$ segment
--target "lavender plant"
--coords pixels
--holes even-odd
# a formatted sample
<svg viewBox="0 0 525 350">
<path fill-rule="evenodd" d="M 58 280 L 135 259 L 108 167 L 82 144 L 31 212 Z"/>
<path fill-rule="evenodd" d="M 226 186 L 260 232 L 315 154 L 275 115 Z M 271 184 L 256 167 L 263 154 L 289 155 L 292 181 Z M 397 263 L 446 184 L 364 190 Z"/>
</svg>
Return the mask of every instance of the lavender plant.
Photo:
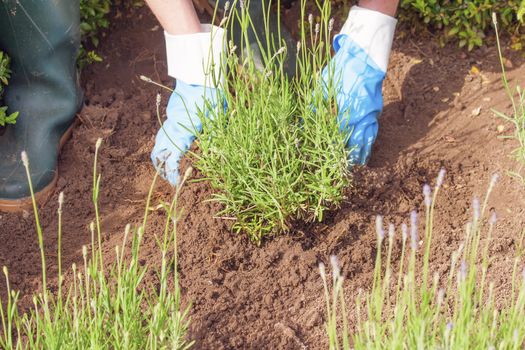
<svg viewBox="0 0 525 350">
<path fill-rule="evenodd" d="M 291 222 L 298 219 L 310 221 L 323 219 L 325 211 L 338 205 L 343 200 L 343 191 L 350 183 L 348 167 L 348 152 L 345 148 L 347 137 L 339 132 L 335 96 L 336 78 L 332 71 L 327 74 L 329 78 L 323 82 L 321 72 L 330 58 L 330 40 L 334 23 L 330 18 L 330 2 L 318 2 L 321 21 L 315 24 L 312 16 L 302 23 L 301 38 L 297 45 L 297 75 L 293 78 L 286 77 L 283 63 L 289 53 L 278 33 L 269 33 L 270 8 L 266 8 L 263 15 L 266 25 L 266 44 L 261 43 L 262 37 L 257 37 L 258 49 L 262 52 L 263 62 L 256 62 L 251 44 L 246 33 L 254 26 L 244 6 L 237 7 L 235 0 L 222 23 L 231 31 L 235 25 L 241 26 L 242 38 L 239 48 L 231 42 L 224 44 L 229 49 L 221 72 L 226 78 L 221 84 L 216 101 L 224 101 L 228 108 L 209 108 L 209 114 L 202 112 L 203 132 L 198 141 L 201 153 L 195 154 L 198 167 L 217 191 L 213 199 L 223 204 L 224 209 L 218 216 L 233 218 L 235 230 L 246 234 L 258 244 L 265 237 L 278 234 L 289 229 Z M 306 0 L 301 1 L 301 18 L 306 19 Z"/>
<path fill-rule="evenodd" d="M 426 185 L 424 191 L 425 231 L 421 238 L 424 242 L 422 252 L 419 243 L 417 212 L 412 212 L 410 219 L 410 234 L 407 225 L 402 226 L 401 258 L 396 267 L 391 256 L 395 232 L 394 227 L 390 225 L 386 239 L 381 216 L 377 220 L 377 253 L 372 288 L 367 292 L 360 292 L 355 303 L 355 308 L 357 323 L 355 333 L 351 336 L 347 325 L 348 310 L 345 305 L 343 276 L 336 258 L 332 257 L 332 283 L 329 284 L 325 266 L 321 264 L 320 271 L 324 287 L 327 309 L 327 332 L 331 349 L 355 349 L 522 349 L 525 338 L 525 273 L 519 273 L 524 244 L 522 234 L 512 266 L 508 269 L 513 279 L 511 293 L 503 305 L 496 306 L 494 283 L 487 279 L 490 258 L 488 249 L 492 243 L 492 235 L 497 220 L 495 212 L 488 213 L 488 200 L 497 180 L 495 175 L 490 183 L 483 203 L 474 198 L 472 209 L 472 220 L 466 225 L 464 240 L 452 256 L 448 273 L 442 276 L 434 272 L 433 276 L 429 265 L 437 195 L 443 183 L 444 171 L 438 177 L 433 193 Z M 337 323 L 340 315 L 343 319 L 343 325 Z"/>
<path fill-rule="evenodd" d="M 189 323 L 188 314 L 189 308 L 182 309 L 177 267 L 177 241 L 176 224 L 178 217 L 176 206 L 179 191 L 189 173 L 185 176 L 177 190 L 171 203 L 161 203 L 160 207 L 166 211 L 166 220 L 163 234 L 156 237 L 162 258 L 160 265 L 155 268 L 158 278 L 158 285 L 148 284 L 143 278 L 151 267 L 140 265 L 139 260 L 142 240 L 148 231 L 148 216 L 156 175 L 149 192 L 142 223 L 136 227 L 126 226 L 121 244 L 115 247 L 116 261 L 106 265 L 101 245 L 100 217 L 98 203 L 101 176 L 97 172 L 97 156 L 101 143 L 100 139 L 96 146 L 93 174 L 93 200 L 95 207 L 95 219 L 90 226 L 91 246 L 82 248 L 83 264 L 79 266 L 73 264 L 69 274 L 72 280 L 70 284 L 65 285 L 61 259 L 62 215 L 65 197 L 60 193 L 58 209 L 58 282 L 56 294 L 48 287 L 47 265 L 44 250 L 44 237 L 39 219 L 37 205 L 33 198 L 33 206 L 42 265 L 42 289 L 33 295 L 33 307 L 26 315 L 19 312 L 19 292 L 12 289 L 7 266 L 2 268 L 7 290 L 7 300 L 0 300 L 0 348 L 8 350 L 37 349 L 170 349 L 185 350 L 193 344 L 185 339 Z M 28 156 L 23 152 L 22 157 L 30 182 Z"/>
</svg>

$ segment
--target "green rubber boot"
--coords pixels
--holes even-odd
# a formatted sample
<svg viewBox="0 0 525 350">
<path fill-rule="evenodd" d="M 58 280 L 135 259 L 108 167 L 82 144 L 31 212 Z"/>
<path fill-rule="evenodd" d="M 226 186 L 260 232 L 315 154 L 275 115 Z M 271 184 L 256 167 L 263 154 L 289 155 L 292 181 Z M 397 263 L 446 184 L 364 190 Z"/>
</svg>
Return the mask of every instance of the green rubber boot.
<svg viewBox="0 0 525 350">
<path fill-rule="evenodd" d="M 65 142 L 73 123 L 76 113 L 82 105 L 82 98 L 77 77 L 76 60 L 80 39 L 80 23 L 79 0 L 0 0 L 0 48 L 11 57 L 12 76 L 5 92 L 3 104 L 8 106 L 10 112 L 19 111 L 19 116 L 15 125 L 0 129 L 0 211 L 17 211 L 28 208 L 31 203 L 29 186 L 25 170 L 21 160 L 21 152 L 26 151 L 29 159 L 32 183 L 38 202 L 45 201 L 53 191 L 57 178 L 57 159 L 61 145 Z"/>
<path fill-rule="evenodd" d="M 245 0 L 244 2 L 248 8 L 248 12 L 253 23 L 253 29 L 249 30 L 248 37 L 254 56 L 254 60 L 262 65 L 263 60 L 262 55 L 259 49 L 259 45 L 256 38 L 258 38 L 263 47 L 264 51 L 268 52 L 266 33 L 266 26 L 264 12 L 271 6 L 277 4 L 278 0 Z M 293 39 L 290 33 L 286 28 L 283 23 L 279 23 L 279 19 L 276 13 L 272 11 L 270 12 L 268 30 L 270 35 L 269 42 L 275 44 L 278 50 L 280 45 L 279 38 L 284 42 L 287 48 L 287 55 L 284 64 L 284 70 L 289 77 L 295 76 L 296 70 L 296 43 Z M 231 40 L 233 40 L 238 47 L 240 47 L 241 31 L 239 26 L 234 26 Z M 210 5 L 214 7 L 217 3 L 222 13 L 228 0 L 209 0 Z M 239 6 L 239 0 L 236 5 Z"/>
</svg>

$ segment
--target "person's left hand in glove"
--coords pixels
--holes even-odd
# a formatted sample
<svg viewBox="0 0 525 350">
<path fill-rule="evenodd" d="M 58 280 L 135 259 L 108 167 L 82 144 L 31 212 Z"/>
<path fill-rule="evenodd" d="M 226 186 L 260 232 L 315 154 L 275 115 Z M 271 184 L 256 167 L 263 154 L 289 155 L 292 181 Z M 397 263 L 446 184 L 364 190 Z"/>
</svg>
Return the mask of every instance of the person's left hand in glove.
<svg viewBox="0 0 525 350">
<path fill-rule="evenodd" d="M 336 94 L 336 100 L 339 112 L 338 119 L 342 132 L 348 135 L 347 147 L 350 151 L 350 163 L 364 165 L 369 159 L 378 131 L 378 117 L 383 108 L 382 84 L 385 77 L 397 20 L 393 16 L 397 7 L 398 0 L 361 0 L 360 5 L 365 5 L 369 8 L 354 6 L 351 10 L 347 20 L 340 33 L 334 39 L 334 49 L 336 54 L 323 72 L 324 83 L 330 83 L 330 79 Z"/>
<path fill-rule="evenodd" d="M 146 0 L 164 28 L 165 32 L 168 66 L 168 75 L 176 79 L 176 86 L 171 96 L 166 110 L 167 119 L 157 133 L 154 147 L 151 154 L 151 159 L 159 174 L 173 185 L 177 185 L 179 180 L 179 163 L 184 154 L 189 148 L 202 127 L 201 117 L 206 114 L 206 108 L 213 108 L 218 94 L 216 83 L 220 81 L 221 61 L 224 49 L 224 29 L 208 24 L 201 25 L 192 4 L 191 0 L 175 0 L 168 2 L 164 0 Z"/>
</svg>

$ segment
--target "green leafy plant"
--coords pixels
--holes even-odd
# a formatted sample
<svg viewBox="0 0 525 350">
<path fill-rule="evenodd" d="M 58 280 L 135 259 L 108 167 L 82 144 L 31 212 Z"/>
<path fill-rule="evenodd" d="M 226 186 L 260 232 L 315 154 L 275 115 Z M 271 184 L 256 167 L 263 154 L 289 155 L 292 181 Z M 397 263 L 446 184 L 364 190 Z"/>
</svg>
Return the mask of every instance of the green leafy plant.
<svg viewBox="0 0 525 350">
<path fill-rule="evenodd" d="M 515 49 L 521 49 L 524 38 L 522 30 L 525 23 L 525 0 L 476 0 L 470 1 L 460 0 L 456 1 L 444 0 L 401 0 L 401 20 L 409 23 L 418 25 L 421 21 L 432 28 L 442 32 L 439 37 L 440 43 L 443 44 L 451 39 L 458 42 L 460 47 L 466 47 L 470 50 L 482 45 L 487 32 L 491 29 L 491 17 L 493 12 L 497 13 L 504 29 L 512 35 Z"/>
<path fill-rule="evenodd" d="M 169 349 L 186 350 L 193 344 L 185 339 L 189 323 L 188 308 L 182 309 L 177 267 L 177 242 L 176 223 L 179 216 L 176 210 L 178 194 L 184 180 L 178 188 L 171 203 L 161 203 L 160 208 L 166 211 L 166 221 L 163 234 L 155 237 L 162 257 L 160 265 L 155 270 L 158 280 L 156 284 L 145 282 L 145 276 L 149 268 L 139 262 L 141 244 L 148 227 L 148 217 L 156 175 L 149 192 L 142 223 L 133 229 L 128 225 L 125 230 L 121 245 L 115 247 L 116 260 L 110 264 L 105 263 L 101 243 L 101 232 L 98 202 L 101 176 L 97 171 L 97 156 L 102 140 L 98 140 L 96 147 L 93 174 L 93 201 L 95 208 L 95 219 L 90 226 L 91 236 L 91 247 L 82 247 L 83 266 L 77 267 L 74 263 L 69 273 L 62 274 L 61 253 L 63 194 L 59 195 L 58 220 L 58 290 L 54 294 L 48 287 L 46 256 L 44 252 L 44 238 L 31 183 L 30 184 L 42 265 L 42 290 L 33 296 L 33 309 L 24 315 L 19 312 L 19 292 L 12 290 L 7 267 L 2 267 L 7 287 L 7 300 L 0 300 L 0 348 L 8 350 L 17 349 Z M 23 154 L 22 159 L 30 180 L 27 155 Z M 70 282 L 64 283 L 65 276 L 70 276 Z"/>
<path fill-rule="evenodd" d="M 4 86 L 8 86 L 8 79 L 10 78 L 10 74 L 11 72 L 9 67 L 10 65 L 10 59 L 4 52 L 0 51 L 0 98 L 2 95 L 4 90 Z"/>
<path fill-rule="evenodd" d="M 288 229 L 293 220 L 322 220 L 325 211 L 338 205 L 343 200 L 343 191 L 350 183 L 348 167 L 348 151 L 345 147 L 347 139 L 339 130 L 335 92 L 336 78 L 333 69 L 329 69 L 323 84 L 320 72 L 330 59 L 330 37 L 333 23 L 330 19 L 330 2 L 319 2 L 320 23 L 314 23 L 313 18 L 301 28 L 301 40 L 298 44 L 296 77 L 291 79 L 285 75 L 284 62 L 287 52 L 280 39 L 272 40 L 268 30 L 269 9 L 264 10 L 268 42 L 263 46 L 258 38 L 263 58 L 261 66 L 256 65 L 252 48 L 245 33 L 254 25 L 245 8 L 238 10 L 234 3 L 227 19 L 223 20 L 228 28 L 239 25 L 243 34 L 241 47 L 236 47 L 231 41 L 222 74 L 226 77 L 215 99 L 226 104 L 227 108 L 213 108 L 209 105 L 209 115 L 202 112 L 203 131 L 198 143 L 202 152 L 195 154 L 197 165 L 218 192 L 213 197 L 225 207 L 219 215 L 234 219 L 234 229 L 245 233 L 258 244 L 266 236 L 277 234 Z M 301 16 L 305 18 L 305 1 L 302 1 Z"/>
<path fill-rule="evenodd" d="M 360 291 L 354 307 L 348 309 L 345 305 L 343 278 L 336 257 L 332 258 L 332 283 L 328 282 L 325 266 L 320 266 L 328 312 L 326 325 L 330 348 L 349 350 L 351 342 L 354 349 L 522 349 L 525 338 L 525 269 L 522 275 L 520 267 L 525 250 L 523 233 L 518 241 L 515 259 L 509 265 L 509 274 L 512 278 L 511 291 L 506 300 L 496 299 L 494 283 L 488 280 L 491 259 L 489 251 L 496 222 L 496 213 L 488 213 L 488 200 L 496 182 L 496 176 L 491 180 L 484 202 L 474 199 L 472 220 L 466 225 L 464 240 L 452 255 L 449 269 L 443 277 L 436 273 L 431 276 L 430 261 L 434 223 L 435 202 L 443 180 L 443 171 L 437 181 L 433 195 L 429 186 L 424 188 L 425 204 L 425 226 L 422 250 L 419 243 L 417 214 L 412 212 L 410 228 L 403 224 L 401 242 L 401 259 L 395 263 L 392 258 L 392 252 L 396 243 L 394 228 L 391 224 L 386 235 L 381 217 L 377 218 L 377 252 L 373 283 L 370 291 Z M 347 322 L 348 310 L 355 310 L 357 323 L 355 333 L 351 337 Z M 338 324 L 339 317 L 343 317 L 343 325 Z"/>
<path fill-rule="evenodd" d="M 80 49 L 78 63 L 81 69 L 90 63 L 99 62 L 103 59 L 96 54 L 95 50 L 90 50 L 86 47 L 98 47 L 100 31 L 109 27 L 109 21 L 106 16 L 110 13 L 111 0 L 80 0 L 80 6 L 81 22 L 80 26 L 82 39 L 82 45 Z"/>
<path fill-rule="evenodd" d="M 10 59 L 4 52 L 0 51 L 0 102 L 4 91 L 4 87 L 8 85 L 11 72 L 9 67 L 10 63 Z M 4 127 L 8 124 L 15 124 L 19 113 L 15 112 L 8 114 L 7 109 L 9 108 L 6 106 L 0 106 L 0 127 Z"/>
</svg>

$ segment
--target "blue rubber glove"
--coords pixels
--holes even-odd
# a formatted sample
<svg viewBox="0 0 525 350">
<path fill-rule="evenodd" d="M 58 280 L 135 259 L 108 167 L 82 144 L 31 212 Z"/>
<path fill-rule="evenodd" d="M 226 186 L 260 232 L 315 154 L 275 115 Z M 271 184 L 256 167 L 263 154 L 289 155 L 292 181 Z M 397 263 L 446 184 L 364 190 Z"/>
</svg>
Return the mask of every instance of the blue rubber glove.
<svg viewBox="0 0 525 350">
<path fill-rule="evenodd" d="M 336 98 L 339 112 L 338 119 L 342 133 L 350 135 L 347 146 L 350 150 L 349 160 L 351 164 L 366 164 L 370 156 L 378 131 L 378 117 L 382 110 L 383 105 L 382 90 L 382 84 L 386 74 L 369 58 L 366 52 L 347 35 L 338 35 L 334 41 L 334 47 L 336 54 L 323 72 L 323 79 L 327 83 L 329 69 L 333 69 L 336 86 Z"/>
<path fill-rule="evenodd" d="M 187 84 L 180 80 L 178 80 L 174 91 L 169 100 L 167 108 L 167 119 L 163 124 L 156 136 L 156 141 L 151 156 L 152 161 L 159 174 L 174 186 L 178 184 L 179 178 L 179 163 L 185 152 L 189 149 L 197 134 L 202 131 L 202 123 L 198 113 L 211 106 L 205 106 L 205 100 L 210 103 L 212 107 L 216 104 L 217 89 L 211 88 L 205 88 L 204 86 Z"/>
</svg>

